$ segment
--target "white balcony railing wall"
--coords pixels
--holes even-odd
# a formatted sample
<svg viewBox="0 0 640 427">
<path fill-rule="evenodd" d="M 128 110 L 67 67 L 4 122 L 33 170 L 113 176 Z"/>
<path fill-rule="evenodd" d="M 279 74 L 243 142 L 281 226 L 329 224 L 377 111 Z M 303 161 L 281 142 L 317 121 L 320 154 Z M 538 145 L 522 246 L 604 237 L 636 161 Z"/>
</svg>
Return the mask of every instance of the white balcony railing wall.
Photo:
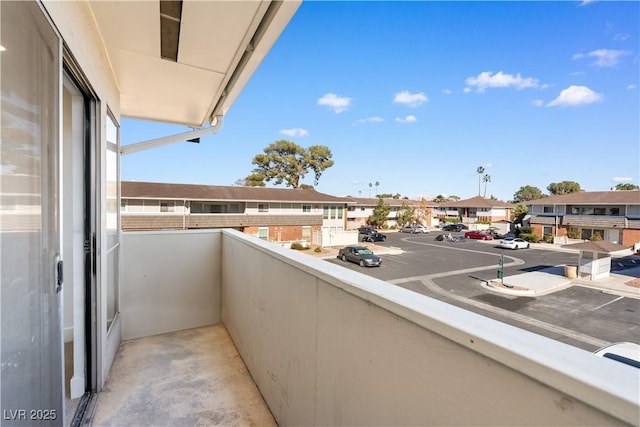
<svg viewBox="0 0 640 427">
<path fill-rule="evenodd" d="M 223 322 L 278 424 L 288 425 L 638 425 L 640 378 L 633 368 L 493 320 L 327 262 L 267 243 L 233 230 L 208 230 L 204 231 L 132 232 L 123 234 L 122 326 L 125 339 Z"/>
</svg>

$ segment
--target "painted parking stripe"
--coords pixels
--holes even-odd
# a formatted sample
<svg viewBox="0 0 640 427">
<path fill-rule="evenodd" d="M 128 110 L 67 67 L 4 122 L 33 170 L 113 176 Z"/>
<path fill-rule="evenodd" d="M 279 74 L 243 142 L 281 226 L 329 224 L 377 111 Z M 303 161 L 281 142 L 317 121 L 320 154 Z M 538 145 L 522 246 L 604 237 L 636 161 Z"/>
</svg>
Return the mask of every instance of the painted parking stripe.
<svg viewBox="0 0 640 427">
<path fill-rule="evenodd" d="M 592 309 L 592 311 L 595 311 L 606 306 L 615 302 L 625 297 L 621 296 L 618 296 L 620 297 L 616 298 L 613 300 L 603 304 Z"/>
</svg>

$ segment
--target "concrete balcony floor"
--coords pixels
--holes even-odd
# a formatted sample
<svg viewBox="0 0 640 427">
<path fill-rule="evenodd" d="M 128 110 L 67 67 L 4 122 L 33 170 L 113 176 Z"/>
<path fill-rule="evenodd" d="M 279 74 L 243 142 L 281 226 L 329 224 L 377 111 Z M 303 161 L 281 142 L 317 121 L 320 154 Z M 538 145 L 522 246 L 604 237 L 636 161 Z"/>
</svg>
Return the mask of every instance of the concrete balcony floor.
<svg viewBox="0 0 640 427">
<path fill-rule="evenodd" d="M 121 345 L 103 390 L 99 395 L 92 425 L 97 426 L 201 426 L 205 425 L 244 426 L 276 426 L 274 419 L 238 353 L 224 325 L 216 325 L 125 341 Z"/>
</svg>

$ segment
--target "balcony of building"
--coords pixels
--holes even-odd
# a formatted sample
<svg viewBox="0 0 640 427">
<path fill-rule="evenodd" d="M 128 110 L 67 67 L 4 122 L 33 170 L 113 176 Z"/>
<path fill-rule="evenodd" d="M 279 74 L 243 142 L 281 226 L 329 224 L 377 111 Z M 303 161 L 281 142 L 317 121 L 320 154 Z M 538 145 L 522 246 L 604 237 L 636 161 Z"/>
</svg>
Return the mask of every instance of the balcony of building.
<svg viewBox="0 0 640 427">
<path fill-rule="evenodd" d="M 123 342 L 96 406 L 94 425 L 528 425 L 639 425 L 639 380 L 638 370 L 590 353 L 447 304 L 308 255 L 285 249 L 232 230 L 132 232 L 122 234 L 123 264 L 120 293 L 120 311 Z"/>
</svg>

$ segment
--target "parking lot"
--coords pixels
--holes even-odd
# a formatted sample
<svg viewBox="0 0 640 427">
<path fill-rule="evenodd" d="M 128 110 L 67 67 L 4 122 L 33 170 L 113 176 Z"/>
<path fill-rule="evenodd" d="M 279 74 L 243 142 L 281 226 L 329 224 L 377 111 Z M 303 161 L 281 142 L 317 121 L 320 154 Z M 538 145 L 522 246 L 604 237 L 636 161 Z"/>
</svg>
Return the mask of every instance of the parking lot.
<svg viewBox="0 0 640 427">
<path fill-rule="evenodd" d="M 573 286 L 547 295 L 532 297 L 504 295 L 492 292 L 481 286 L 483 282 L 496 278 L 500 257 L 504 257 L 504 275 L 508 276 L 564 264 L 578 264 L 578 254 L 564 251 L 533 249 L 507 250 L 495 247 L 497 242 L 468 240 L 456 242 L 441 242 L 434 239 L 438 233 L 420 234 L 409 234 L 390 232 L 385 242 L 376 242 L 379 246 L 398 249 L 382 256 L 383 262 L 381 267 L 365 268 L 336 259 L 329 261 L 411 290 L 479 313 L 490 317 L 590 351 L 608 343 L 623 341 L 640 342 L 640 325 L 638 321 L 640 310 L 640 300 L 612 294 L 581 286 Z M 637 260 L 633 258 L 614 261 L 612 269 L 620 271 Z"/>
</svg>

